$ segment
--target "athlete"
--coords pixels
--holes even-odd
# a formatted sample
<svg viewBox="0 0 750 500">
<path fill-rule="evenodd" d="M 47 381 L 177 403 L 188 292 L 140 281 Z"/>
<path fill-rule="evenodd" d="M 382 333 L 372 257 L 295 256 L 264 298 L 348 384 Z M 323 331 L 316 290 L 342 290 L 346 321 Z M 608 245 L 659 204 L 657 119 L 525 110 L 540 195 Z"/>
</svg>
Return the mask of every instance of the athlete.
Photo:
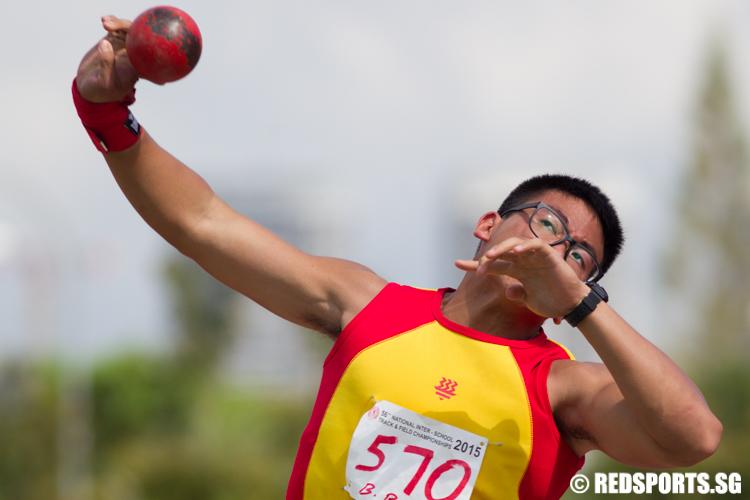
<svg viewBox="0 0 750 500">
<path fill-rule="evenodd" d="M 588 182 L 567 176 L 540 176 L 524 182 L 512 192 L 499 211 L 482 215 L 473 234 L 481 242 L 474 259 L 455 262 L 467 274 L 455 290 L 427 291 L 389 283 L 364 266 L 344 260 L 307 255 L 225 204 L 196 173 L 165 151 L 142 129 L 129 110 L 137 77 L 128 61 L 123 42 L 131 22 L 109 16 L 102 18 L 107 36 L 84 57 L 73 85 L 74 100 L 83 123 L 129 201 L 152 228 L 215 277 L 281 317 L 336 339 L 325 365 L 321 387 L 309 426 L 303 434 L 288 493 L 288 499 L 403 498 L 479 499 L 492 498 L 560 498 L 589 450 L 599 450 L 630 466 L 659 469 L 692 465 L 710 456 L 718 446 L 723 429 L 697 388 L 677 365 L 624 321 L 607 303 L 606 292 L 597 284 L 619 252 L 623 239 L 617 215 L 606 196 Z M 556 324 L 566 320 L 576 327 L 601 357 L 603 364 L 578 362 L 562 347 L 545 338 L 541 325 L 551 317 Z"/>
</svg>

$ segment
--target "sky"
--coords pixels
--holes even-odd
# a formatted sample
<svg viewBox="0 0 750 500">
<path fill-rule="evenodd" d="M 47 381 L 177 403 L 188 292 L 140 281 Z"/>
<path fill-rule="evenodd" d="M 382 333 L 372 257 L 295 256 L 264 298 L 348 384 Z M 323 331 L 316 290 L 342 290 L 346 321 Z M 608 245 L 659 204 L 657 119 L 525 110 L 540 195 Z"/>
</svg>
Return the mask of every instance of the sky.
<svg viewBox="0 0 750 500">
<path fill-rule="evenodd" d="M 446 208 L 482 212 L 494 209 L 516 182 L 537 173 L 562 172 L 584 176 L 605 188 L 621 211 L 629 242 L 624 255 L 604 281 L 617 310 L 658 344 L 669 345 L 656 300 L 663 292 L 658 278 L 674 194 L 689 160 L 690 126 L 708 48 L 717 39 L 727 46 L 738 90 L 749 77 L 750 5 L 732 0 L 612 1 L 407 1 L 240 1 L 202 2 L 191 0 L 174 4 L 194 17 L 203 34 L 203 53 L 195 71 L 183 80 L 163 86 L 139 81 L 135 116 L 158 142 L 204 177 L 215 189 L 254 192 L 292 188 L 323 196 L 346 237 L 336 255 L 363 263 L 391 281 L 423 287 L 455 286 L 440 269 L 453 266 L 439 250 Z M 137 1 L 5 2 L 0 42 L 5 49 L 0 77 L 0 299 L 0 353 L 62 353 L 94 357 L 131 347 L 165 345 L 170 316 L 159 269 L 170 250 L 129 207 L 77 119 L 69 91 L 80 57 L 104 35 L 98 17 L 108 13 L 131 19 L 153 4 Z M 737 93 L 745 123 L 750 114 L 746 95 Z"/>
</svg>

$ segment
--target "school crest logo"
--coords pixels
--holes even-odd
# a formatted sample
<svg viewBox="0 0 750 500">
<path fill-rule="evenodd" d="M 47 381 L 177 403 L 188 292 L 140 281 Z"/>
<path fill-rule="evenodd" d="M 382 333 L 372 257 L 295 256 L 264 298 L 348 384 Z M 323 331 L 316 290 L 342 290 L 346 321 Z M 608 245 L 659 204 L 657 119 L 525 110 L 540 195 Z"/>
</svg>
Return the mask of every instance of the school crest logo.
<svg viewBox="0 0 750 500">
<path fill-rule="evenodd" d="M 446 399 L 450 399 L 452 396 L 456 396 L 456 387 L 458 384 L 457 382 L 447 378 L 443 377 L 439 385 L 433 387 L 436 389 L 435 394 L 439 396 L 440 400 Z"/>
</svg>

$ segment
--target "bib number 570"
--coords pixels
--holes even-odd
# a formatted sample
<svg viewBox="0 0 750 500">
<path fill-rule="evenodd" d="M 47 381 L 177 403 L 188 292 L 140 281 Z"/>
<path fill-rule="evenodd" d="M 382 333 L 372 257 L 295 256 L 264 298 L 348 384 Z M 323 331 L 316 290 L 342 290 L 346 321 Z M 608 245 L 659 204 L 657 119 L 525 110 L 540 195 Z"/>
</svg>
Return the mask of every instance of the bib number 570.
<svg viewBox="0 0 750 500">
<path fill-rule="evenodd" d="M 427 500 L 455 500 L 465 488 L 471 477 L 472 471 L 470 465 L 463 460 L 451 459 L 436 467 L 428 477 L 425 486 L 425 496 Z M 377 458 L 377 463 L 373 465 L 360 464 L 355 466 L 356 470 L 367 472 L 376 471 L 382 466 L 386 458 L 386 450 L 390 453 L 405 453 L 420 456 L 422 460 L 415 474 L 402 491 L 409 497 L 414 490 L 427 470 L 434 455 L 432 450 L 418 446 L 408 445 L 400 449 L 391 449 L 387 446 L 383 449 L 379 448 L 384 445 L 397 445 L 397 436 L 378 435 L 366 450 Z M 464 472 L 463 477 L 452 493 L 445 497 L 437 498 L 433 497 L 433 488 L 442 475 L 455 467 L 463 468 Z M 373 490 L 365 492 L 369 493 Z"/>
</svg>

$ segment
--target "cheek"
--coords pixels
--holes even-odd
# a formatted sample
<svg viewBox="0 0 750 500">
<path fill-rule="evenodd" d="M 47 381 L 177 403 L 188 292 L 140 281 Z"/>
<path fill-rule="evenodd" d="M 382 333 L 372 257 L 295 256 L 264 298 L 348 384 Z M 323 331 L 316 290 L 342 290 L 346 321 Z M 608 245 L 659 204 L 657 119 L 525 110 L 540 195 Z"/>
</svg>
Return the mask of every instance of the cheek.
<svg viewBox="0 0 750 500">
<path fill-rule="evenodd" d="M 503 238 L 498 241 L 503 241 L 509 238 L 513 237 L 526 238 L 530 239 L 536 237 L 530 228 L 527 220 L 517 216 L 514 220 L 508 220 L 508 224 L 500 227 L 498 233 L 498 237 Z"/>
</svg>

